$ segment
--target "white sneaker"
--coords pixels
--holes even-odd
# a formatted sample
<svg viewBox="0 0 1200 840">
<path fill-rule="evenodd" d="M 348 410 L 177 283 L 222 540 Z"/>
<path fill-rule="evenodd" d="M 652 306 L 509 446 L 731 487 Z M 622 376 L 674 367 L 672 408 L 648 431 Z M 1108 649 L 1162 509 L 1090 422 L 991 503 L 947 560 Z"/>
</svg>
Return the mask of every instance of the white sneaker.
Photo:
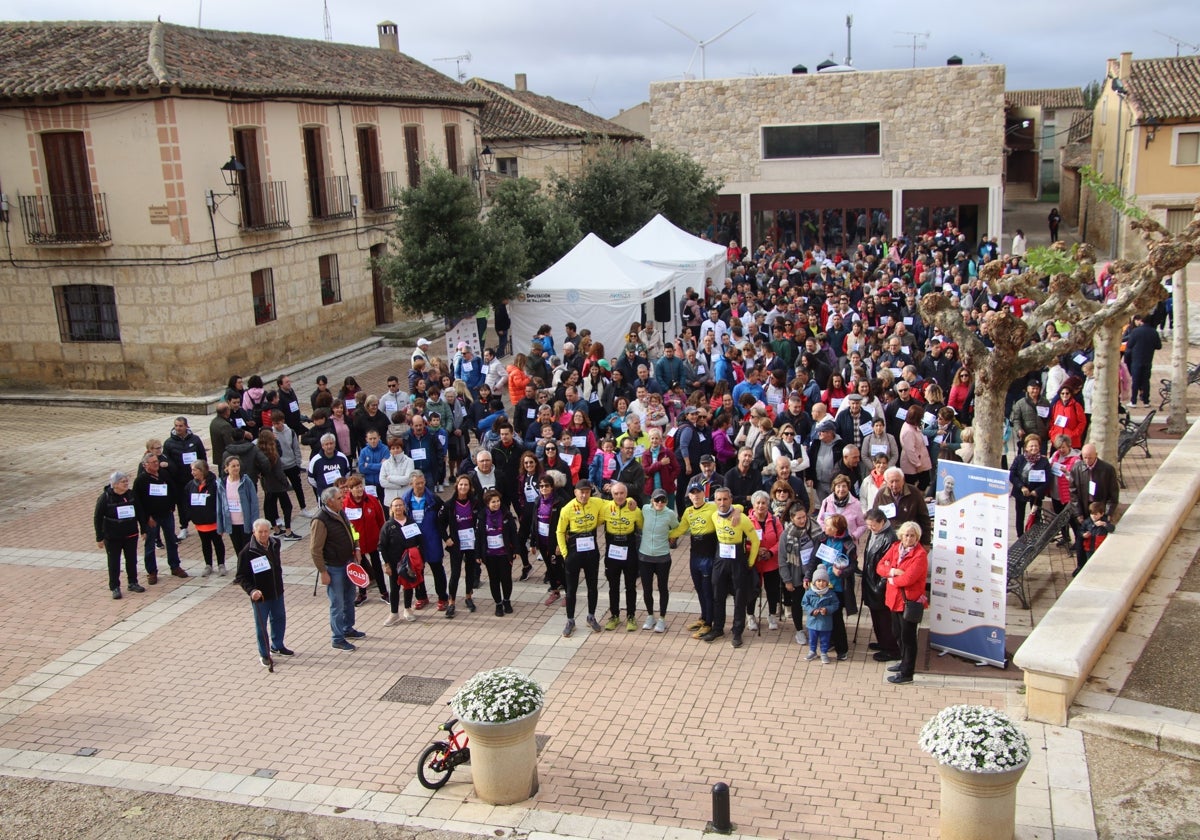
<svg viewBox="0 0 1200 840">
<path fill-rule="evenodd" d="M 655 623 L 654 628 L 654 632 L 659 633 L 665 633 L 666 629 L 666 624 L 665 619 L 659 618 Z"/>
<path fill-rule="evenodd" d="M 206 565 L 202 573 L 201 577 L 210 577 L 213 573 L 213 569 L 211 565 Z"/>
<path fill-rule="evenodd" d="M 645 620 L 642 627 L 643 630 L 650 631 L 655 628 L 655 620 L 652 615 L 648 615 Z"/>
<path fill-rule="evenodd" d="M 401 618 L 399 613 L 390 613 L 388 617 L 385 621 L 383 626 L 388 627 L 396 625 L 400 623 Z"/>
<path fill-rule="evenodd" d="M 795 642 L 799 645 L 805 646 L 807 644 L 807 640 L 803 631 L 797 631 L 794 636 Z"/>
<path fill-rule="evenodd" d="M 177 535 L 177 540 L 181 542 L 188 537 L 188 530 L 185 526 L 184 528 L 180 529 Z"/>
<path fill-rule="evenodd" d="M 406 609 L 403 612 L 403 616 L 405 621 L 412 622 L 416 621 L 416 617 L 410 610 Z"/>
<path fill-rule="evenodd" d="M 747 631 L 754 632 L 758 630 L 758 624 L 753 616 L 747 616 L 746 623 L 745 627 Z"/>
<path fill-rule="evenodd" d="M 219 576 L 227 576 L 227 567 L 223 564 L 219 564 L 218 569 Z"/>
<path fill-rule="evenodd" d="M 768 626 L 769 630 L 775 631 L 779 629 L 779 626 L 777 617 L 773 615 L 768 617 Z"/>
<path fill-rule="evenodd" d="M 309 509 L 304 508 L 299 511 L 299 515 L 306 518 L 311 518 L 315 515 Z"/>
</svg>

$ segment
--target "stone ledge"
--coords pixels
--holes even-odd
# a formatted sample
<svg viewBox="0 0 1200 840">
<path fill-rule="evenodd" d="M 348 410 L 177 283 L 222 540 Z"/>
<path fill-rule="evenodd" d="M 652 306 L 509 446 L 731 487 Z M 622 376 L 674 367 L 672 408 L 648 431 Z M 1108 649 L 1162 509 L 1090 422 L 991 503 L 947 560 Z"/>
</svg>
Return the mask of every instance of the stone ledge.
<svg viewBox="0 0 1200 840">
<path fill-rule="evenodd" d="M 1168 753 L 1192 760 L 1200 760 L 1200 728 L 1172 722 L 1097 710 L 1084 710 L 1073 715 L 1069 723 L 1070 728 L 1130 744 Z"/>
<path fill-rule="evenodd" d="M 1061 726 L 1067 724 L 1068 712 L 1083 683 L 1123 621 L 1200 496 L 1200 427 L 1195 426 L 1183 437 L 1120 520 L 1117 530 L 1106 540 L 1017 651 L 1013 661 L 1024 671 L 1030 719 Z"/>
</svg>

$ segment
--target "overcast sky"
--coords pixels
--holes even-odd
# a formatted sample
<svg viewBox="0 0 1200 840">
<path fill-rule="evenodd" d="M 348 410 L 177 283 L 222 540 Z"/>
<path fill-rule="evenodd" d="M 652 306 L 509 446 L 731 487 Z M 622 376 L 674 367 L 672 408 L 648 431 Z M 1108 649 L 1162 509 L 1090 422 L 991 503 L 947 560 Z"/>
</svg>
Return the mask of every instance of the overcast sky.
<svg viewBox="0 0 1200 840">
<path fill-rule="evenodd" d="M 1190 43 L 1179 47 L 1184 55 L 1200 48 L 1200 1 L 1162 0 L 1148 4 L 1102 0 L 1082 5 L 1053 0 L 1011 0 L 1005 3 L 857 0 L 830 3 L 633 0 L 537 0 L 380 3 L 366 0 L 328 0 L 333 39 L 348 43 L 377 46 L 376 23 L 387 18 L 399 23 L 401 51 L 453 77 L 456 63 L 437 59 L 470 53 L 462 72 L 511 85 L 515 73 L 526 72 L 531 90 L 579 105 L 607 118 L 648 98 L 649 82 L 682 78 L 687 68 L 699 79 L 702 65 L 692 42 L 655 18 L 666 20 L 698 39 L 710 39 L 753 11 L 752 16 L 706 49 L 707 78 L 787 73 L 799 62 L 811 68 L 830 56 L 840 63 L 846 55 L 846 14 L 853 15 L 852 59 L 860 70 L 912 67 L 916 32 L 916 66 L 938 66 L 955 53 L 970 64 L 989 62 L 1007 65 L 1007 89 L 1078 86 L 1103 76 L 1106 58 L 1131 50 L 1136 58 L 1175 56 L 1177 44 L 1160 32 Z M 109 20 L 162 20 L 194 26 L 201 14 L 204 27 L 323 39 L 323 0 L 266 3 L 241 0 L 114 0 L 101 4 L 79 0 L 7 0 L 6 19 L 45 20 L 95 19 L 100 10 Z M 975 10 L 987 8 L 986 19 Z"/>
</svg>

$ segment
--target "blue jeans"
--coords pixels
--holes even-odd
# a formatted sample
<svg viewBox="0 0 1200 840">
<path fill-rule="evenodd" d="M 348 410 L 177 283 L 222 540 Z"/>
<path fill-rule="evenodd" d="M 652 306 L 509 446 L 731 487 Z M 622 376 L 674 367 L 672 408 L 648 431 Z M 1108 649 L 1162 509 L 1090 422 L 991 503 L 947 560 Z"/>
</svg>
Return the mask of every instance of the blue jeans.
<svg viewBox="0 0 1200 840">
<path fill-rule="evenodd" d="M 808 639 L 810 651 L 816 652 L 819 644 L 821 654 L 827 654 L 830 646 L 832 634 L 832 630 L 814 630 L 810 628 L 808 631 Z"/>
<path fill-rule="evenodd" d="M 331 566 L 326 569 L 331 581 L 327 587 L 327 594 L 330 604 L 330 622 L 332 643 L 345 641 L 345 634 L 354 629 L 355 619 L 355 608 L 354 603 L 358 590 L 348 579 L 345 567 L 335 567 Z"/>
<path fill-rule="evenodd" d="M 713 607 L 713 594 L 712 575 L 713 557 L 700 557 L 692 555 L 690 562 L 691 577 L 700 603 L 701 619 L 711 627 Z"/>
<path fill-rule="evenodd" d="M 284 638 L 286 627 L 286 614 L 284 604 L 284 598 L 281 596 L 274 599 L 251 602 L 254 614 L 258 650 L 260 658 L 267 658 L 270 654 L 270 649 L 280 649 L 284 647 Z M 270 626 L 270 642 L 268 648 L 268 621 Z"/>
<path fill-rule="evenodd" d="M 156 557 L 156 543 L 159 536 L 161 534 L 165 547 L 169 568 L 174 569 L 180 567 L 180 561 L 177 536 L 174 530 L 173 515 L 164 528 L 163 521 L 153 526 L 147 526 L 145 534 L 144 551 L 144 566 L 147 573 L 152 574 L 157 574 L 158 569 Z"/>
</svg>

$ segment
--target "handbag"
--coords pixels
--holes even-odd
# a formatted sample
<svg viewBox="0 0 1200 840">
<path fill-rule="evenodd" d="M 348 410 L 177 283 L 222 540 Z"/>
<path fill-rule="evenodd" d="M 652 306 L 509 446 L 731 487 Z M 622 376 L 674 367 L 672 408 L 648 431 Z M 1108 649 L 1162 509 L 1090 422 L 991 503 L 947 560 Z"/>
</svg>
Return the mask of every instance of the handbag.
<svg viewBox="0 0 1200 840">
<path fill-rule="evenodd" d="M 923 618 L 924 606 L 920 600 L 910 600 L 906 598 L 904 602 L 904 606 L 902 614 L 902 620 L 916 624 L 920 622 Z"/>
</svg>

